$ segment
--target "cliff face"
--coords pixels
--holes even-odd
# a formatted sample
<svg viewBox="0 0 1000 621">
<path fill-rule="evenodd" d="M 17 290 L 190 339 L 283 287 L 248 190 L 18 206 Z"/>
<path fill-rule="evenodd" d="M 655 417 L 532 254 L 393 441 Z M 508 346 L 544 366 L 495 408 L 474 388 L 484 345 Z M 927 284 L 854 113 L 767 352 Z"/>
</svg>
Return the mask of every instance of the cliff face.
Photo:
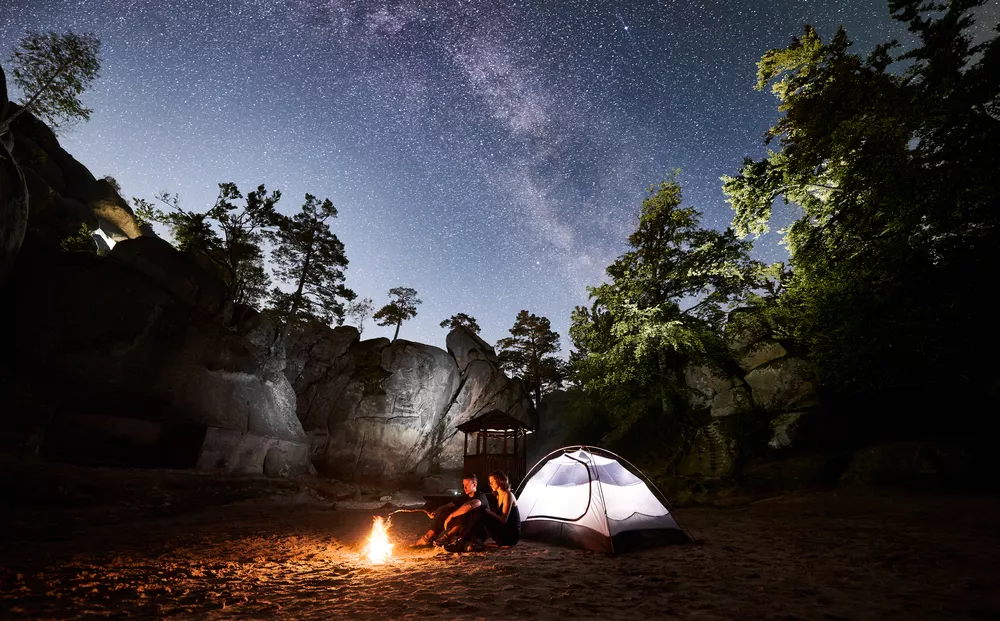
<svg viewBox="0 0 1000 621">
<path fill-rule="evenodd" d="M 295 394 L 284 375 L 275 370 L 259 346 L 227 325 L 231 316 L 222 282 L 193 256 L 179 252 L 141 226 L 110 182 L 98 179 L 60 147 L 52 131 L 29 114 L 21 114 L 12 124 L 0 156 L 0 259 L 10 276 L 0 292 L 0 341 L 8 346 L 0 362 L 0 446 L 28 449 L 54 458 L 85 462 L 209 469 L 282 475 L 310 469 L 307 440 L 295 412 Z M 96 253 L 62 252 L 60 241 L 79 232 L 82 225 L 100 233 L 94 239 Z M 19 190 L 18 179 L 26 181 L 27 196 Z M 25 210 L 11 209 L 23 199 Z"/>
<path fill-rule="evenodd" d="M 78 233 L 83 224 L 96 233 L 100 231 L 99 237 L 117 241 L 135 238 L 152 232 L 139 223 L 130 207 L 107 180 L 97 178 L 84 166 L 62 148 L 53 132 L 43 123 L 29 113 L 23 113 L 16 117 L 10 126 L 11 155 L 23 175 L 29 200 L 23 231 L 28 245 L 49 250 L 57 250 L 61 240 Z M 8 117 L 19 109 L 16 104 L 8 103 Z M 6 195 L 15 188 L 5 183 L 0 193 Z M 12 222 L 9 213 L 5 223 L 0 223 L 0 227 L 11 228 Z"/>
<path fill-rule="evenodd" d="M 493 349 L 472 333 L 460 329 L 447 336 L 448 350 L 401 340 L 360 341 L 356 329 L 311 325 L 297 332 L 283 361 L 266 356 L 276 332 L 267 319 L 247 307 L 234 310 L 227 302 L 223 282 L 195 256 L 178 252 L 140 223 L 109 181 L 96 178 L 60 147 L 53 132 L 29 114 L 23 114 L 11 125 L 9 154 L 0 158 L 0 199 L 20 209 L 0 211 L 0 241 L 8 269 L 24 236 L 23 250 L 1 297 L 0 338 L 10 344 L 10 355 L 0 362 L 0 388 L 12 406 L 0 413 L 2 444 L 31 448 L 56 458 L 103 463 L 201 468 L 279 474 L 310 470 L 313 462 L 326 473 L 351 481 L 417 479 L 432 474 L 452 475 L 451 486 L 462 467 L 463 439 L 454 426 L 484 412 L 499 408 L 534 427 L 534 410 L 522 384 L 500 372 Z M 78 233 L 84 224 L 94 232 L 96 254 L 63 252 L 59 242 Z"/>
<path fill-rule="evenodd" d="M 463 463 L 464 437 L 454 427 L 481 414 L 497 408 L 534 427 L 534 409 L 521 381 L 506 377 L 499 368 L 492 348 L 463 327 L 447 335 L 447 350 L 403 340 L 376 339 L 361 341 L 356 329 L 349 327 L 332 328 L 314 324 L 297 334 L 290 347 L 285 372 L 298 394 L 298 414 L 312 445 L 312 459 L 318 470 L 344 480 L 416 480 L 440 474 L 454 486 Z"/>
</svg>

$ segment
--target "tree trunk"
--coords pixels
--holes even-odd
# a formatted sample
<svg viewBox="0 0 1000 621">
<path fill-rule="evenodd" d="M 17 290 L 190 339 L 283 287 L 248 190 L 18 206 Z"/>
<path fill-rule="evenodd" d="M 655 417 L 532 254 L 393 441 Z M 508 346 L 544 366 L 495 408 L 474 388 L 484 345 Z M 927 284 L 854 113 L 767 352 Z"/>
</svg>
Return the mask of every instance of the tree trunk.
<svg viewBox="0 0 1000 621">
<path fill-rule="evenodd" d="M 673 371 L 669 369 L 666 352 L 660 349 L 657 353 L 658 368 L 660 375 L 660 382 L 659 380 L 660 392 L 661 408 L 664 419 L 668 419 L 674 414 L 673 399 L 670 389 L 669 383 L 667 379 Z"/>
<path fill-rule="evenodd" d="M 399 331 L 401 326 L 402 320 L 398 320 L 393 338 L 393 342 L 397 339 Z"/>
<path fill-rule="evenodd" d="M 312 247 L 310 247 L 306 255 L 297 289 L 292 301 L 292 304 L 281 333 L 280 344 L 283 348 L 290 331 L 292 322 L 299 307 L 302 296 L 307 275 L 311 262 L 311 255 Z"/>
</svg>

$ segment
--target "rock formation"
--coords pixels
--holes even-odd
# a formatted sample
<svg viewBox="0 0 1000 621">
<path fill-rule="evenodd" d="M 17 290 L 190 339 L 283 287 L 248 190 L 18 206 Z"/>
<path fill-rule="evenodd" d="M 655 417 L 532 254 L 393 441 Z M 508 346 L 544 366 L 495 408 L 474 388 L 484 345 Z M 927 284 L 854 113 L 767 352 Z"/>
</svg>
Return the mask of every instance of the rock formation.
<svg viewBox="0 0 1000 621">
<path fill-rule="evenodd" d="M 414 480 L 431 475 L 455 475 L 461 471 L 464 439 L 455 426 L 483 413 L 497 408 L 534 427 L 534 409 L 522 384 L 503 375 L 492 348 L 465 327 L 451 331 L 446 340 L 448 350 L 403 340 L 372 339 L 360 342 L 357 331 L 349 327 L 333 328 L 312 324 L 294 336 L 289 351 L 286 373 L 298 396 L 298 415 L 312 442 L 312 456 L 318 470 L 344 480 Z"/>
<path fill-rule="evenodd" d="M 234 318 L 221 280 L 195 256 L 180 252 L 150 233 L 107 180 L 100 180 L 62 149 L 51 130 L 27 112 L 14 119 L 0 149 L 0 277 L 10 268 L 20 247 L 21 255 L 0 293 L 0 339 L 9 346 L 0 364 L 0 445 L 33 449 L 51 457 L 85 462 L 212 469 L 281 475 L 310 470 L 306 437 L 296 415 L 296 394 L 275 361 L 263 355 L 267 321 L 245 308 Z M 103 246 L 106 255 L 60 251 L 60 241 L 79 232 L 83 224 L 112 240 Z"/>
<path fill-rule="evenodd" d="M 136 238 L 149 231 L 137 219 L 129 206 L 107 180 L 95 178 L 91 172 L 62 148 L 52 130 L 30 113 L 24 112 L 11 122 L 9 134 L 12 140 L 11 154 L 22 172 L 30 199 L 30 211 L 26 212 L 25 232 L 31 244 L 57 250 L 60 241 L 79 232 L 83 224 L 93 231 L 99 230 L 113 241 Z M 0 178 L 0 195 L 6 197 L 12 190 L 8 180 Z M 9 214 L 0 219 L 0 232 L 16 223 Z M 7 103 L 7 114 L 11 117 L 19 108 L 16 104 Z"/>
<path fill-rule="evenodd" d="M 307 470 L 308 445 L 295 413 L 295 392 L 282 374 L 268 372 L 265 360 L 248 340 L 224 328 L 182 298 L 115 257 L 66 252 L 47 261 L 18 266 L 3 293 L 13 303 L 6 308 L 5 335 L 17 364 L 7 369 L 22 394 L 19 416 L 37 427 L 27 431 L 44 436 L 42 451 L 52 457 L 86 461 L 127 463 L 261 473 L 268 453 L 279 453 L 284 472 Z M 116 250 L 137 241 L 123 241 Z"/>
<path fill-rule="evenodd" d="M 737 309 L 731 313 L 725 337 L 729 352 L 728 359 L 690 364 L 683 371 L 687 407 L 693 419 L 703 421 L 693 435 L 691 447 L 676 466 L 675 474 L 691 478 L 716 479 L 734 474 L 738 456 L 744 448 L 738 444 L 742 439 L 732 432 L 739 427 L 770 429 L 767 442 L 772 450 L 787 448 L 795 444 L 801 422 L 815 411 L 819 404 L 815 371 L 808 361 L 795 355 L 775 337 L 771 326 L 750 309 Z M 564 445 L 585 442 L 587 430 L 574 428 L 574 421 L 566 418 L 567 397 L 563 394 L 544 398 L 539 413 L 539 433 L 530 446 L 550 450 Z M 532 447 L 533 458 L 543 454 Z"/>
<path fill-rule="evenodd" d="M 0 287 L 12 267 L 23 240 L 28 221 L 28 191 L 23 173 L 13 156 L 14 142 L 13 132 L 5 131 L 8 105 L 7 100 L 6 77 L 0 66 Z"/>
</svg>

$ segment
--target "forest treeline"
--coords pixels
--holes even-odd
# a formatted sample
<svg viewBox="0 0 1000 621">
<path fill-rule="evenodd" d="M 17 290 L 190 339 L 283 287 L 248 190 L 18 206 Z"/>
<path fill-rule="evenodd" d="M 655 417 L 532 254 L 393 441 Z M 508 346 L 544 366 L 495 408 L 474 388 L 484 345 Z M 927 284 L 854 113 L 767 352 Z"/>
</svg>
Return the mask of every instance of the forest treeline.
<svg viewBox="0 0 1000 621">
<path fill-rule="evenodd" d="M 777 99 L 778 121 L 766 132 L 767 155 L 722 178 L 722 188 L 735 211 L 731 228 L 721 231 L 702 225 L 698 209 L 685 205 L 676 173 L 649 188 L 626 252 L 608 267 L 606 283 L 589 288 L 589 304 L 574 309 L 568 334 L 573 345 L 568 362 L 559 359 L 559 338 L 546 318 L 521 310 L 508 336 L 496 343 L 503 368 L 522 379 L 537 405 L 546 393 L 568 384 L 571 388 L 570 416 L 595 440 L 616 441 L 655 421 L 665 453 L 683 451 L 698 423 L 684 405 L 684 368 L 693 363 L 726 363 L 725 335 L 733 308 L 750 308 L 787 345 L 816 365 L 826 407 L 847 426 L 865 425 L 878 428 L 975 425 L 983 404 L 995 404 L 1000 388 L 989 360 L 1000 349 L 991 301 L 1000 259 L 1000 209 L 996 178 L 1000 170 L 1000 41 L 995 35 L 980 43 L 969 38 L 974 15 L 986 0 L 889 0 L 892 18 L 904 22 L 918 43 L 909 50 L 890 40 L 863 55 L 854 52 L 844 29 L 824 35 L 809 26 L 785 48 L 768 51 L 758 64 L 756 89 L 769 89 Z M 351 317 L 362 332 L 367 318 L 396 329 L 417 314 L 417 291 L 406 286 L 389 289 L 389 302 L 379 309 L 344 286 L 347 251 L 329 226 L 338 213 L 332 203 L 307 194 L 299 212 L 288 217 L 275 210 L 282 195 L 261 185 L 246 194 L 232 183 L 221 183 L 215 204 L 205 211 L 186 210 L 175 195 L 133 200 L 138 218 L 167 226 L 179 250 L 205 255 L 226 283 L 232 303 L 262 308 L 282 319 L 285 332 L 298 320 L 339 324 Z M 27 109 L 53 124 L 89 115 L 76 97 L 97 76 L 99 43 L 95 37 L 29 33 L 10 60 Z M 765 265 L 751 258 L 753 238 L 767 231 L 775 204 L 782 201 L 798 215 L 782 235 L 790 256 L 787 264 Z M 480 332 L 475 317 L 458 312 L 440 325 Z M 80 240 L 68 240 L 67 249 L 80 249 Z"/>
<path fill-rule="evenodd" d="M 865 57 L 853 52 L 843 28 L 825 40 L 810 26 L 786 48 L 768 51 L 758 64 L 757 89 L 771 88 L 781 117 L 766 133 L 767 157 L 747 160 L 735 175 L 723 177 L 723 189 L 734 211 L 733 228 L 722 233 L 700 227 L 696 211 L 681 207 L 681 189 L 674 178 L 650 189 L 628 252 L 608 268 L 609 283 L 590 289 L 591 306 L 575 309 L 570 335 L 577 350 L 571 355 L 570 374 L 586 397 L 576 400 L 576 412 L 606 437 L 620 437 L 639 421 L 654 418 L 674 435 L 664 448 L 682 448 L 693 424 L 682 407 L 684 364 L 724 356 L 725 311 L 739 305 L 752 307 L 785 342 L 812 360 L 818 371 L 828 418 L 840 419 L 840 437 L 884 439 L 923 434 L 974 433 L 1000 396 L 990 359 L 999 351 L 992 294 L 1000 264 L 1000 208 L 996 176 L 1000 169 L 1000 47 L 996 34 L 986 42 L 973 43 L 968 32 L 980 0 L 933 3 L 914 0 L 890 0 L 891 16 L 905 23 L 920 43 L 908 51 L 891 41 L 877 46 Z M 767 232 L 776 200 L 792 204 L 798 216 L 784 232 L 789 264 L 766 266 L 750 261 L 747 237 Z"/>
</svg>

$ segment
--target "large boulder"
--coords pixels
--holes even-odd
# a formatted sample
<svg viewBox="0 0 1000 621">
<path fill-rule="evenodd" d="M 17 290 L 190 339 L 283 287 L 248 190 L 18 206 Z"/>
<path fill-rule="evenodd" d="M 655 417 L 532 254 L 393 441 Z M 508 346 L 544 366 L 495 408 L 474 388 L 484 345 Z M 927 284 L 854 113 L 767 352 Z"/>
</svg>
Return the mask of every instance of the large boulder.
<svg viewBox="0 0 1000 621">
<path fill-rule="evenodd" d="M 75 235 L 83 223 L 93 229 L 99 228 L 109 240 L 117 241 L 153 234 L 148 226 L 141 225 L 131 208 L 108 181 L 95 178 L 91 172 L 62 148 L 52 130 L 30 113 L 26 112 L 18 115 L 11 124 L 12 150 L 13 157 L 25 172 L 31 171 L 35 179 L 28 182 L 45 191 L 30 193 L 31 212 L 41 211 L 40 217 L 33 216 L 27 230 L 43 244 L 58 247 L 58 242 L 67 236 L 66 230 Z M 51 198 L 52 193 L 75 206 L 83 206 L 83 212 L 73 209 L 53 212 L 52 207 L 64 204 Z M 12 114 L 21 109 L 15 104 L 10 104 L 8 113 Z M 53 216 L 59 218 L 53 223 Z"/>
<path fill-rule="evenodd" d="M 818 385 L 815 369 L 811 363 L 805 359 L 793 357 L 783 357 L 765 365 L 757 367 L 745 375 L 744 379 L 751 389 L 754 402 L 759 406 L 771 412 L 790 412 L 814 407 L 819 404 Z"/>
<path fill-rule="evenodd" d="M 753 344 L 744 351 L 739 357 L 737 361 L 744 372 L 748 372 L 754 369 L 786 356 L 789 352 L 781 343 L 776 340 L 770 339 L 765 339 L 761 341 Z"/>
<path fill-rule="evenodd" d="M 436 448 L 435 456 L 441 468 L 455 470 L 462 468 L 464 452 L 464 436 L 455 427 L 491 410 L 500 410 L 532 429 L 538 428 L 535 408 L 520 378 L 508 378 L 495 363 L 487 360 L 473 360 L 468 365 L 462 377 L 461 387 L 440 423 L 439 444 Z"/>
<path fill-rule="evenodd" d="M 14 160 L 7 140 L 0 134 L 0 285 L 2 285 L 14 263 L 15 258 L 21 247 L 26 232 L 29 213 L 29 196 L 23 172 Z"/>
<path fill-rule="evenodd" d="M 401 340 L 376 339 L 361 341 L 355 328 L 309 325 L 292 335 L 285 373 L 297 392 L 299 417 L 310 440 L 312 459 L 318 470 L 344 480 L 373 481 L 414 480 L 441 474 L 450 480 L 462 467 L 464 441 L 455 426 L 494 408 L 509 413 L 534 429 L 534 409 L 521 381 L 508 378 L 499 368 L 493 350 L 469 330 L 457 329 L 448 336 L 449 352 L 427 345 Z"/>
<path fill-rule="evenodd" d="M 108 417 L 123 420 L 119 427 L 136 429 L 128 437 L 137 444 L 155 442 L 169 454 L 172 441 L 183 435 L 183 443 L 197 445 L 186 465 L 261 473 L 268 450 L 276 447 L 293 470 L 308 470 L 306 437 L 295 413 L 295 393 L 285 376 L 268 372 L 260 354 L 247 340 L 204 317 L 185 302 L 122 262 L 87 254 L 67 253 L 18 269 L 5 291 L 6 339 L 13 349 L 8 362 L 17 361 L 10 370 L 42 394 L 57 395 L 50 429 L 45 432 L 52 448 L 86 452 L 89 439 L 107 441 Z"/>
<path fill-rule="evenodd" d="M 161 287 L 169 291 L 194 308 L 209 316 L 223 316 L 227 300 L 227 288 L 218 273 L 207 270 L 191 254 L 178 251 L 167 242 L 157 237 L 140 237 L 135 239 L 127 239 L 115 244 L 108 255 L 113 259 L 126 264 L 138 272 L 150 278 Z"/>
<path fill-rule="evenodd" d="M 493 348 L 474 332 L 463 326 L 459 326 L 448 334 L 446 338 L 446 346 L 448 351 L 454 358 L 461 373 L 465 373 L 470 362 L 477 360 L 483 360 L 493 364 L 498 364 L 498 359 Z"/>
<path fill-rule="evenodd" d="M 708 424 L 701 427 L 696 431 L 691 447 L 686 455 L 681 460 L 677 467 L 676 474 L 687 477 L 697 476 L 707 478 L 719 478 L 727 476 L 732 473 L 736 456 L 735 452 L 736 448 L 734 443 L 726 434 L 719 420 L 714 420 Z"/>
<path fill-rule="evenodd" d="M 742 379 L 724 372 L 714 365 L 702 364 L 686 366 L 684 373 L 685 384 L 688 388 L 687 398 L 689 407 L 695 410 L 708 410 L 712 418 L 719 418 L 747 412 L 751 409 L 751 398 L 746 385 Z"/>
<path fill-rule="evenodd" d="M 327 452 L 327 461 L 338 462 L 353 459 L 351 476 L 361 479 L 399 479 L 411 475 L 429 474 L 436 470 L 435 448 L 441 434 L 440 423 L 459 382 L 459 375 L 453 359 L 443 349 L 398 339 L 382 350 L 381 368 L 389 374 L 381 383 L 382 390 L 364 393 L 353 413 L 343 422 L 331 429 L 331 439 Z"/>
</svg>

